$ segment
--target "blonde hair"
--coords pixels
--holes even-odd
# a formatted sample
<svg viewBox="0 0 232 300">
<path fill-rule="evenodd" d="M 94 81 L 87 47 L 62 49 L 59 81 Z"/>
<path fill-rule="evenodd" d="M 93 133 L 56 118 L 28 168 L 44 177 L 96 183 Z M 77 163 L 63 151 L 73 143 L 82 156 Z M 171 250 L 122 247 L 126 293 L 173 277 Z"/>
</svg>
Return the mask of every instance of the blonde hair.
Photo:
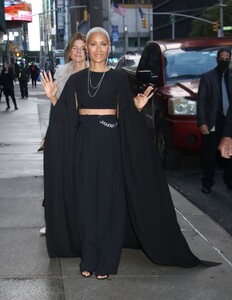
<svg viewBox="0 0 232 300">
<path fill-rule="evenodd" d="M 107 38 L 110 44 L 110 38 L 108 33 L 104 28 L 100 27 L 94 27 L 88 31 L 86 37 L 86 42 L 88 42 L 88 40 L 91 34 L 96 33 L 100 33 L 104 34 Z"/>
<path fill-rule="evenodd" d="M 69 55 L 72 48 L 76 40 L 82 40 L 85 44 L 86 42 L 86 38 L 81 33 L 77 32 L 73 34 L 69 41 L 65 51 L 66 52 L 65 55 L 65 63 L 67 63 L 71 61 L 70 55 Z"/>
</svg>

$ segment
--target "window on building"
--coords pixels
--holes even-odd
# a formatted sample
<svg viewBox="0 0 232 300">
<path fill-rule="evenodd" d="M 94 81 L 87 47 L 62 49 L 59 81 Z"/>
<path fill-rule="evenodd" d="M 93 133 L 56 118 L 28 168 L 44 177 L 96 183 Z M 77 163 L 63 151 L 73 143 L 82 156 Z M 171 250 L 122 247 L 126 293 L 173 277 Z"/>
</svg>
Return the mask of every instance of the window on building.
<svg viewBox="0 0 232 300">
<path fill-rule="evenodd" d="M 149 38 L 147 37 L 143 37 L 145 38 L 140 38 L 140 46 L 143 47 L 144 47 L 149 40 Z"/>
<path fill-rule="evenodd" d="M 128 42 L 129 47 L 138 47 L 138 38 L 130 38 L 129 37 Z"/>
</svg>

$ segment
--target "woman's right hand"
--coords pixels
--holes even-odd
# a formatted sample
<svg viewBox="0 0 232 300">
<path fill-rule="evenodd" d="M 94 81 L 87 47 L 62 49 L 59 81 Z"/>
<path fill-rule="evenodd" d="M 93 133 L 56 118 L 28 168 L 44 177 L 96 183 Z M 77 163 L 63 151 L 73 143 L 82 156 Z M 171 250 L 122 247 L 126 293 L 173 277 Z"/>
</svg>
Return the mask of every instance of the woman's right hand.
<svg viewBox="0 0 232 300">
<path fill-rule="evenodd" d="M 57 101 L 56 92 L 57 94 L 57 89 L 56 82 L 53 81 L 52 76 L 50 71 L 48 72 L 48 76 L 45 70 L 42 74 L 41 72 L 41 82 L 43 86 L 45 92 L 48 98 L 49 98 L 53 105 L 55 105 Z"/>
</svg>

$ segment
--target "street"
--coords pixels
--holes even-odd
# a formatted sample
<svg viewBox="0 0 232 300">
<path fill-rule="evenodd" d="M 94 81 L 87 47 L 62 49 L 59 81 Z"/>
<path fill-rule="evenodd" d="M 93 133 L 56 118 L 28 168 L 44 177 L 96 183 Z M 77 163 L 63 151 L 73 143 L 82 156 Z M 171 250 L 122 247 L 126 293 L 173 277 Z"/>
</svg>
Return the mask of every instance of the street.
<svg viewBox="0 0 232 300">
<path fill-rule="evenodd" d="M 182 159 L 182 164 L 179 170 L 171 171 L 166 171 L 166 175 L 169 183 L 171 185 L 178 191 L 184 195 L 184 196 L 208 215 L 219 224 L 232 235 L 232 190 L 228 190 L 223 182 L 222 178 L 223 174 L 222 168 L 218 166 L 216 170 L 215 179 L 215 183 L 212 189 L 210 194 L 205 194 L 201 192 L 201 155 L 187 155 Z"/>
</svg>

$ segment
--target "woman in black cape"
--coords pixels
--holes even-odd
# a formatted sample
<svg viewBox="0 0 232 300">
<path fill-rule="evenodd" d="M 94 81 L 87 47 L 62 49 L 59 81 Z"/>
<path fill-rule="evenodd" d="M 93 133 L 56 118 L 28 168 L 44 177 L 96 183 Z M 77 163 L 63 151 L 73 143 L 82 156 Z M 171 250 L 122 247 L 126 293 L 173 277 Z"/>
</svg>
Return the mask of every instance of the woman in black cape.
<svg viewBox="0 0 232 300">
<path fill-rule="evenodd" d="M 82 276 L 89 277 L 95 272 L 97 279 L 107 279 L 108 275 L 117 273 L 122 247 L 139 247 L 156 264 L 187 267 L 197 266 L 201 262 L 191 251 L 178 225 L 174 208 L 168 186 L 158 157 L 154 149 L 145 121 L 142 109 L 152 95 L 152 88 L 148 87 L 143 94 L 139 94 L 133 99 L 126 76 L 115 70 L 107 67 L 107 58 L 110 47 L 110 42 L 108 34 L 103 28 L 95 27 L 89 31 L 86 38 L 87 42 L 87 50 L 90 60 L 89 68 L 73 75 L 69 79 L 58 101 L 53 103 L 50 122 L 45 140 L 44 159 L 45 193 L 45 214 L 47 230 L 46 236 L 48 252 L 50 257 L 81 257 L 80 269 Z M 44 86 L 50 80 L 45 74 Z"/>
</svg>

